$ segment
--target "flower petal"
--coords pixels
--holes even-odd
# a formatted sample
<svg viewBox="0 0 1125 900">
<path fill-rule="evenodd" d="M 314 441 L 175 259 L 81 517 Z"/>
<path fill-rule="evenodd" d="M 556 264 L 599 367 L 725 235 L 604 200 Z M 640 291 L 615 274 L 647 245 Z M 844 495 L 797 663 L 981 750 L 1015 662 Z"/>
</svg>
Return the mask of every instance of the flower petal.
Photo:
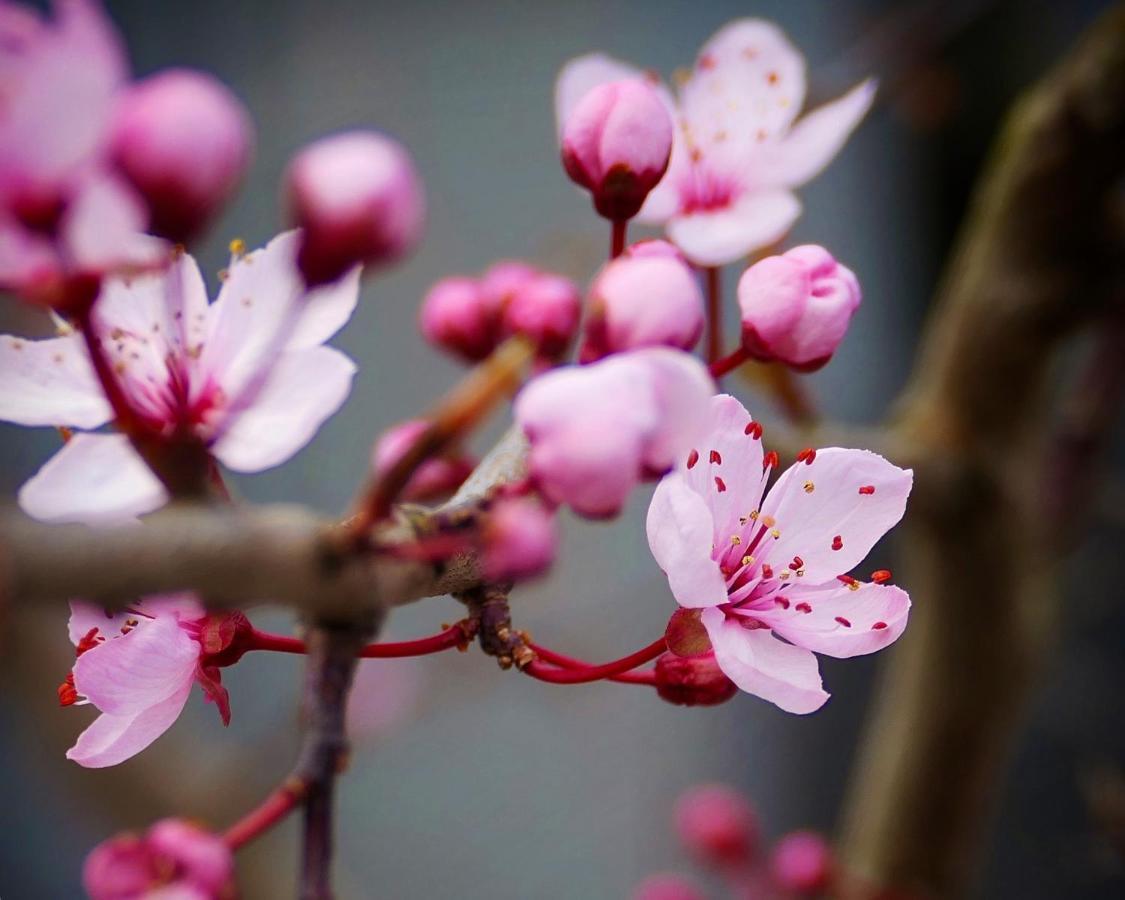
<svg viewBox="0 0 1125 900">
<path fill-rule="evenodd" d="M 769 546 L 768 558 L 776 569 L 798 556 L 802 562 L 803 581 L 813 585 L 830 582 L 838 575 L 846 573 L 863 560 L 877 541 L 902 518 L 912 485 L 913 471 L 899 468 L 877 454 L 866 450 L 828 448 L 817 450 L 812 463 L 798 462 L 786 470 L 771 489 L 762 505 L 762 514 L 774 517 L 780 537 Z"/>
<path fill-rule="evenodd" d="M 309 442 L 323 422 L 338 410 L 348 396 L 356 367 L 344 354 L 330 347 L 314 346 L 284 353 L 250 406 L 236 415 L 231 421 L 226 432 L 214 447 L 215 455 L 230 469 L 245 472 L 261 471 L 284 462 Z"/>
<path fill-rule="evenodd" d="M 71 613 L 68 624 L 68 632 L 71 642 L 76 644 L 95 627 L 101 636 L 108 639 L 121 635 L 121 629 L 129 619 L 137 618 L 135 610 L 150 616 L 170 616 L 184 622 L 202 618 L 206 611 L 194 593 L 185 592 L 177 594 L 150 595 L 131 604 L 131 611 L 111 614 L 97 604 L 81 600 L 70 600 Z"/>
<path fill-rule="evenodd" d="M 87 768 L 100 768 L 115 765 L 144 750 L 159 737 L 175 722 L 186 703 L 193 683 L 189 680 L 175 693 L 156 704 L 134 715 L 116 715 L 102 714 L 80 735 L 74 746 L 67 751 L 66 757 Z"/>
<path fill-rule="evenodd" d="M 301 301 L 302 309 L 292 334 L 286 345 L 287 350 L 299 349 L 323 344 L 340 330 L 349 320 L 357 305 L 360 281 L 360 268 L 356 267 L 336 281 L 312 291 Z"/>
<path fill-rule="evenodd" d="M 164 488 L 131 447 L 127 438 L 119 434 L 79 434 L 70 439 L 19 491 L 19 505 L 30 516 L 48 522 L 84 522 L 90 524 L 110 524 L 127 520 L 160 507 L 168 499 Z"/>
<path fill-rule="evenodd" d="M 782 238 L 800 214 L 801 204 L 793 194 L 783 189 L 748 193 L 731 205 L 716 210 L 675 216 L 667 224 L 668 237 L 696 264 L 704 266 L 726 265 Z"/>
<path fill-rule="evenodd" d="M 704 500 L 688 486 L 683 473 L 674 472 L 663 479 L 657 487 L 648 510 L 646 529 L 650 549 L 657 563 L 666 574 L 674 597 L 682 607 L 699 608 L 719 605 L 727 600 L 725 580 L 711 555 L 714 530 L 711 515 Z"/>
<path fill-rule="evenodd" d="M 561 69 L 556 80 L 555 93 L 555 107 L 557 132 L 561 139 L 564 124 L 575 107 L 590 90 L 604 83 L 635 78 L 643 78 L 654 88 L 670 109 L 674 109 L 674 103 L 670 93 L 657 77 L 636 67 L 600 53 L 591 53 L 570 60 Z"/>
<path fill-rule="evenodd" d="M 147 223 L 147 211 L 138 195 L 124 182 L 112 176 L 95 175 L 86 179 L 64 215 L 61 230 L 69 261 L 77 269 L 96 272 L 107 272 L 123 266 L 141 267 L 157 265 L 170 248 L 164 241 L 143 233 Z"/>
<path fill-rule="evenodd" d="M 71 335 L 43 340 L 29 340 L 7 335 L 0 336 L 0 419 L 22 425 L 37 426 L 68 426 L 80 428 L 96 428 L 110 420 L 111 410 L 101 391 L 80 336 Z"/>
<path fill-rule="evenodd" d="M 160 615 L 153 619 L 136 618 L 138 623 L 129 633 L 102 643 L 82 654 L 74 664 L 75 688 L 101 711 L 116 716 L 135 715 L 178 693 L 185 683 L 192 684 L 202 645 L 187 633 L 175 615 Z"/>
<path fill-rule="evenodd" d="M 749 629 L 726 617 L 721 610 L 713 608 L 703 611 L 702 621 L 711 639 L 717 662 L 724 673 L 741 689 L 771 702 L 788 712 L 806 714 L 818 710 L 831 696 L 823 690 L 816 658 L 811 651 L 782 642 L 766 628 Z"/>
</svg>

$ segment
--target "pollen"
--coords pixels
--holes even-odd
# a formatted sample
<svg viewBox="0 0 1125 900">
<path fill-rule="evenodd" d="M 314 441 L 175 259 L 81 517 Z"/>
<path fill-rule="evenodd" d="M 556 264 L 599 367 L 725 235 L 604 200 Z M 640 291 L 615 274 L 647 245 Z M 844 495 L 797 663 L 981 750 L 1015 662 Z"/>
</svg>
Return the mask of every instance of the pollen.
<svg viewBox="0 0 1125 900">
<path fill-rule="evenodd" d="M 783 581 L 787 580 L 791 577 L 791 573 L 788 571 L 782 571 L 778 576 L 779 579 Z"/>
<path fill-rule="evenodd" d="M 815 484 L 810 480 L 808 480 L 803 483 L 803 489 L 805 493 L 811 494 L 815 489 Z"/>
<path fill-rule="evenodd" d="M 235 238 L 229 242 L 229 251 L 232 256 L 236 257 L 242 257 L 246 252 L 246 244 L 244 240 L 240 238 Z"/>
<path fill-rule="evenodd" d="M 770 71 L 767 76 L 767 81 L 772 87 L 778 84 L 780 80 L 779 74 L 775 71 Z"/>
<path fill-rule="evenodd" d="M 771 528 L 777 523 L 774 517 L 768 515 L 761 518 L 762 525 L 766 528 Z"/>
<path fill-rule="evenodd" d="M 743 566 L 751 566 L 755 562 L 755 558 L 751 555 L 746 555 L 742 557 L 741 562 Z"/>
<path fill-rule="evenodd" d="M 741 538 L 738 534 L 733 534 L 730 539 L 731 544 L 736 546 L 741 544 Z"/>
<path fill-rule="evenodd" d="M 779 539 L 781 537 L 781 533 L 779 529 L 774 528 L 770 532 L 771 536 L 775 539 Z"/>
</svg>

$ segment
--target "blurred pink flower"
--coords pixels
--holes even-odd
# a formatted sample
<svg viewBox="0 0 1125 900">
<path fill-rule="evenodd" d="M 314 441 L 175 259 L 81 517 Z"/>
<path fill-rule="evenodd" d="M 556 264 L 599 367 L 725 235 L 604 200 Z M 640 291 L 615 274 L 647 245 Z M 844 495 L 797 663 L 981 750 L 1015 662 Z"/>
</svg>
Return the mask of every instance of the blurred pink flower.
<svg viewBox="0 0 1125 900">
<path fill-rule="evenodd" d="M 181 441 L 199 441 L 232 470 L 251 473 L 279 465 L 303 447 L 347 398 L 355 368 L 350 358 L 323 343 L 345 324 L 357 303 L 358 271 L 354 271 L 339 282 L 306 294 L 294 263 L 297 235 L 293 231 L 275 238 L 266 248 L 234 259 L 216 301 L 209 305 L 203 280 L 193 259 L 184 253 L 163 272 L 107 281 L 93 311 L 93 326 L 133 407 L 163 436 Z M 117 522 L 152 510 L 166 502 L 165 491 L 122 434 L 78 433 L 20 490 L 20 504 L 28 514 L 47 521 Z M 0 420 L 26 425 L 95 429 L 109 421 L 111 415 L 80 335 L 70 334 L 40 341 L 0 335 Z"/>
<path fill-rule="evenodd" d="M 598 519 L 617 515 L 631 490 L 643 479 L 661 476 L 701 435 L 713 382 L 700 362 L 684 352 L 657 347 L 618 354 L 591 365 L 562 367 L 533 379 L 515 400 L 515 417 L 530 442 L 529 472 L 538 489 L 549 502 L 568 504 L 581 515 Z"/>
<path fill-rule="evenodd" d="M 87 856 L 83 869 L 83 884 L 91 900 L 226 900 L 235 896 L 234 865 L 231 852 L 221 838 L 183 820 L 165 819 L 155 824 L 143 835 L 126 834 L 117 836 L 99 845 Z"/>
<path fill-rule="evenodd" d="M 806 65 L 802 56 L 773 23 L 745 18 L 725 25 L 703 46 L 691 74 L 680 88 L 678 104 L 666 89 L 658 88 L 677 124 L 669 168 L 640 211 L 639 220 L 666 225 L 669 237 L 697 264 L 711 266 L 727 264 L 783 237 L 800 213 L 800 203 L 792 191 L 819 173 L 833 158 L 871 105 L 875 89 L 873 81 L 864 81 L 842 97 L 795 120 L 805 100 Z M 560 74 L 556 91 L 556 117 L 564 123 L 589 90 L 602 83 L 643 75 L 639 70 L 597 53 L 570 61 Z"/>
<path fill-rule="evenodd" d="M 741 792 L 722 784 L 707 784 L 694 787 L 684 792 L 677 800 L 674 812 L 675 826 L 681 842 L 687 850 L 704 864 L 727 867 L 749 865 L 757 848 L 760 828 L 755 811 L 749 801 Z"/>
<path fill-rule="evenodd" d="M 451 493 L 459 487 L 475 466 L 475 461 L 456 446 L 440 455 L 427 458 L 414 472 L 400 494 L 402 499 L 413 501 L 425 501 Z M 376 477 L 381 476 L 394 465 L 428 427 L 425 419 L 415 419 L 402 422 L 388 429 L 381 434 L 374 447 L 372 457 L 372 468 Z"/>
<path fill-rule="evenodd" d="M 658 873 L 647 878 L 634 889 L 630 896 L 631 900 L 705 900 L 705 896 L 691 880 L 674 873 Z"/>
<path fill-rule="evenodd" d="M 788 834 L 779 839 L 770 852 L 770 873 L 776 885 L 784 891 L 805 896 L 819 895 L 828 885 L 832 871 L 832 850 L 823 836 L 813 831 L 796 831 Z"/>
<path fill-rule="evenodd" d="M 558 540 L 557 530 L 553 514 L 544 508 L 541 502 L 530 496 L 498 499 L 489 511 L 483 529 L 483 572 L 490 583 L 503 583 L 527 580 L 545 572 L 554 561 Z"/>
<path fill-rule="evenodd" d="M 851 270 L 839 264 L 823 247 L 805 244 L 780 255 L 767 257 L 747 269 L 738 283 L 738 297 L 741 310 L 743 345 L 753 357 L 766 361 L 778 360 L 802 371 L 812 371 L 827 363 L 844 337 L 851 319 L 861 302 L 860 284 Z"/>
<path fill-rule="evenodd" d="M 896 640 L 906 626 L 910 602 L 905 590 L 886 584 L 860 582 L 844 574 L 861 562 L 878 539 L 903 517 L 913 475 L 869 451 L 832 448 L 804 452 L 766 494 L 766 482 L 776 454 L 763 455 L 760 428 L 735 398 L 724 395 L 711 399 L 707 433 L 658 486 L 648 512 L 647 529 L 650 548 L 680 606 L 699 610 L 719 666 L 740 688 L 794 713 L 808 713 L 820 708 L 829 696 L 822 688 L 814 651 L 841 658 L 876 652 Z"/>
</svg>

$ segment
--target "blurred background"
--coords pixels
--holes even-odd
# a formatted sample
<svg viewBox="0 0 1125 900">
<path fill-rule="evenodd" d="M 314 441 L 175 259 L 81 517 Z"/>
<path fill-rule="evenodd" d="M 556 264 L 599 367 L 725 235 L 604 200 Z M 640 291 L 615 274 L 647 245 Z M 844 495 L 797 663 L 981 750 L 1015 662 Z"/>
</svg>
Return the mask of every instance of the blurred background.
<svg viewBox="0 0 1125 900">
<path fill-rule="evenodd" d="M 1105 5 L 1098 2 L 693 2 L 600 0 L 382 3 L 363 0 L 195 0 L 191 3 L 108 0 L 139 74 L 178 64 L 208 69 L 226 80 L 250 107 L 259 129 L 256 165 L 238 198 L 199 253 L 205 272 L 216 273 L 232 237 L 258 247 L 280 229 L 278 179 L 291 152 L 315 136 L 348 125 L 376 126 L 398 136 L 414 154 L 429 191 L 429 234 L 420 252 L 403 267 L 368 282 L 354 320 L 336 341 L 361 367 L 350 400 L 299 456 L 277 470 L 233 483 L 251 501 L 301 501 L 327 513 L 343 511 L 364 474 L 373 435 L 422 409 L 458 377 L 458 368 L 425 346 L 414 325 L 419 298 L 443 274 L 478 271 L 499 257 L 527 257 L 585 283 L 604 256 L 609 234 L 557 163 L 552 102 L 554 74 L 568 58 L 597 48 L 670 76 L 720 24 L 749 14 L 777 20 L 808 56 L 813 103 L 835 96 L 869 73 L 884 79 L 884 99 L 828 172 L 802 192 L 806 208 L 791 241 L 823 243 L 861 276 L 866 298 L 844 347 L 812 383 L 826 409 L 845 421 L 873 421 L 883 414 L 908 374 L 923 318 L 981 160 L 1009 103 L 1054 61 Z M 497 670 L 493 661 L 474 651 L 415 661 L 365 663 L 357 698 L 361 737 L 340 793 L 338 885 L 341 898 L 624 898 L 638 880 L 657 869 L 687 868 L 669 826 L 672 803 L 683 787 L 721 779 L 748 791 L 772 834 L 800 826 L 833 828 L 881 659 L 821 660 L 831 703 L 813 718 L 792 717 L 746 695 L 713 710 L 679 710 L 630 685 L 550 686 Z M 91 711 L 57 708 L 54 690 L 73 660 L 61 610 L 57 617 L 13 616 L 0 635 L 0 894 L 5 900 L 76 897 L 86 850 L 112 832 L 170 814 L 186 814 L 224 828 L 291 767 L 300 661 L 253 654 L 227 673 L 235 720 L 227 731 L 196 693 L 178 724 L 147 753 L 111 771 L 83 771 L 62 757 Z M 1020 738 L 985 863 L 979 897 L 1121 897 L 1125 730 L 1122 721 L 1121 503 L 1111 505 L 1068 568 L 1059 642 Z M 640 491 L 622 519 L 605 525 L 568 521 L 559 563 L 550 579 L 516 592 L 513 613 L 544 644 L 591 659 L 611 659 L 652 640 L 673 607 L 665 580 L 649 556 L 642 528 L 648 493 Z M 292 822 L 239 858 L 248 898 L 291 895 L 297 831 Z M 0 425 L 0 490 L 9 498 L 58 446 L 55 434 Z M 461 615 L 452 600 L 433 600 L 396 612 L 388 636 L 420 636 Z M 43 316 L 5 301 L 0 311 L 3 331 L 46 334 Z M 254 611 L 261 627 L 287 628 L 283 614 Z M 769 416 L 765 402 L 738 387 L 752 411 Z M 890 562 L 893 548 L 880 547 L 871 565 Z"/>
</svg>

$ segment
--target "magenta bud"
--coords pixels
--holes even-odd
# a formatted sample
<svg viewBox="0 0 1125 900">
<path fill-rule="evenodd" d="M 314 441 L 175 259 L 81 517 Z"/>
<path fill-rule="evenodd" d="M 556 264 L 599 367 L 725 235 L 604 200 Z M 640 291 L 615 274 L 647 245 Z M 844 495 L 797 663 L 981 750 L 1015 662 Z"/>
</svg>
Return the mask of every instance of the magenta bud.
<svg viewBox="0 0 1125 900">
<path fill-rule="evenodd" d="M 480 285 L 489 314 L 498 321 L 502 314 L 505 306 L 514 298 L 516 294 L 542 274 L 538 269 L 524 262 L 513 260 L 503 260 L 492 265 L 480 278 Z"/>
<path fill-rule="evenodd" d="M 484 551 L 483 567 L 486 580 L 495 583 L 523 581 L 539 575 L 546 571 L 554 561 L 557 544 L 557 532 L 554 517 L 538 500 L 529 497 L 498 500 L 489 512 L 482 533 Z"/>
<path fill-rule="evenodd" d="M 674 873 L 661 873 L 648 877 L 635 888 L 631 895 L 631 900 L 705 900 L 705 896 L 689 879 Z"/>
<path fill-rule="evenodd" d="M 674 814 L 676 829 L 683 846 L 703 864 L 727 867 L 745 866 L 752 861 L 758 842 L 760 829 L 755 811 L 745 796 L 731 787 L 717 784 L 699 786 L 686 791 L 677 801 Z"/>
<path fill-rule="evenodd" d="M 426 459 L 414 472 L 400 494 L 402 499 L 414 502 L 428 501 L 450 494 L 456 490 L 472 471 L 476 462 L 457 447 L 452 447 L 443 454 Z M 385 474 L 420 437 L 429 424 L 423 419 L 407 420 L 388 429 L 376 441 L 372 456 L 372 468 L 376 477 Z"/>
<path fill-rule="evenodd" d="M 780 255 L 766 258 L 747 269 L 738 283 L 738 298 L 741 309 L 743 346 L 753 357 L 765 361 L 779 361 L 801 371 L 814 371 L 827 363 L 844 337 L 851 319 L 861 301 L 861 290 L 856 276 L 832 257 L 823 247 L 805 244 Z"/>
<path fill-rule="evenodd" d="M 240 100 L 218 79 L 206 73 L 172 68 L 135 83 L 124 92 L 117 106 L 110 142 L 112 160 L 148 204 L 153 232 L 174 241 L 185 242 L 196 236 L 230 196 L 249 164 L 253 141 L 253 130 L 249 115 Z"/>
<path fill-rule="evenodd" d="M 692 657 L 682 657 L 672 653 L 665 653 L 658 658 L 655 668 L 656 689 L 659 696 L 670 703 L 687 706 L 711 706 L 721 704 L 733 698 L 738 692 L 738 688 L 719 668 L 713 653 Z"/>
<path fill-rule="evenodd" d="M 421 332 L 428 342 L 468 361 L 478 361 L 488 356 L 498 343 L 494 319 L 486 303 L 486 296 L 477 280 L 467 277 L 455 276 L 442 279 L 433 285 L 423 300 L 419 321 Z"/>
<path fill-rule="evenodd" d="M 570 178 L 591 193 L 597 213 L 611 220 L 627 220 L 636 215 L 649 193 L 662 178 L 667 168 L 672 148 L 673 124 L 670 113 L 656 92 L 640 78 L 603 83 L 586 93 L 563 124 L 561 139 L 563 165 Z"/>
<path fill-rule="evenodd" d="M 512 290 L 502 308 L 501 322 L 504 333 L 525 335 L 534 341 L 539 355 L 548 358 L 558 358 L 567 350 L 578 327 L 582 306 L 580 294 L 574 283 L 564 277 L 548 273 L 540 273 Z"/>
<path fill-rule="evenodd" d="M 646 347 L 666 346 L 684 350 L 692 349 L 702 333 L 704 325 L 703 297 L 695 275 L 677 255 L 670 255 L 660 248 L 642 250 L 639 254 L 628 254 L 605 265 L 589 290 L 589 314 L 585 327 L 585 338 L 580 356 L 582 362 L 589 362 L 613 353 Z"/>
<path fill-rule="evenodd" d="M 816 895 L 825 890 L 830 882 L 833 863 L 831 849 L 823 836 L 813 831 L 800 831 L 790 833 L 780 838 L 771 851 L 770 869 L 773 880 L 782 890 L 800 895 Z"/>
<path fill-rule="evenodd" d="M 398 142 L 374 132 L 352 131 L 325 137 L 305 147 L 291 162 L 284 181 L 293 222 L 304 230 L 297 265 L 310 286 L 333 282 L 357 264 L 380 266 L 395 262 L 412 250 L 420 238 L 424 219 L 424 192 L 410 156 Z"/>
</svg>

